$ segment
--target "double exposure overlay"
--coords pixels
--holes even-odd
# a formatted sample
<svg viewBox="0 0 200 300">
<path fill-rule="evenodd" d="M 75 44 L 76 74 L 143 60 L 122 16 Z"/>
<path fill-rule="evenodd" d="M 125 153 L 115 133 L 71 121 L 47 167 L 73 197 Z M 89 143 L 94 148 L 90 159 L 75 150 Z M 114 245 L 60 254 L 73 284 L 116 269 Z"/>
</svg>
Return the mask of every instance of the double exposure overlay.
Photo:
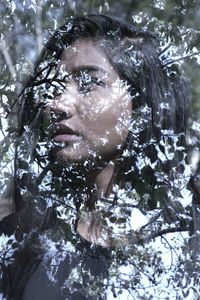
<svg viewBox="0 0 200 300">
<path fill-rule="evenodd" d="M 169 53 L 170 44 L 163 46 L 155 33 L 134 21 L 128 23 L 120 18 L 106 14 L 96 13 L 72 18 L 52 33 L 35 62 L 33 70 L 22 85 L 18 87 L 18 95 L 6 111 L 8 139 L 3 140 L 1 153 L 3 170 L 10 174 L 2 184 L 0 235 L 1 254 L 0 259 L 0 290 L 2 299 L 26 300 L 47 299 L 179 299 L 191 296 L 198 300 L 199 291 L 199 189 L 197 135 L 193 132 L 199 132 L 198 122 L 191 121 L 191 90 L 183 75 L 187 71 L 177 67 Z"/>
</svg>

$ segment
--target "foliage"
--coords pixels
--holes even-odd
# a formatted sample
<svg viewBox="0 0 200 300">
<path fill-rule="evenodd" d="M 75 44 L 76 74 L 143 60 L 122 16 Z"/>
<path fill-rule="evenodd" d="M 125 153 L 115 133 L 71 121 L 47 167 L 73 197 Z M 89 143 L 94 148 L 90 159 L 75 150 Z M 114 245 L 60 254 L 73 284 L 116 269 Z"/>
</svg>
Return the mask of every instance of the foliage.
<svg viewBox="0 0 200 300">
<path fill-rule="evenodd" d="M 23 87 L 27 77 L 31 72 L 35 61 L 43 46 L 55 30 L 74 15 L 96 12 L 116 15 L 156 33 L 160 48 L 160 59 L 175 72 L 178 66 L 189 87 L 191 94 L 191 101 L 188 131 L 188 160 L 194 168 L 194 175 L 190 181 L 190 189 L 196 197 L 194 206 L 187 198 L 188 203 L 178 206 L 177 202 L 172 202 L 176 209 L 169 205 L 167 215 L 173 216 L 174 210 L 179 216 L 179 222 L 173 223 L 166 228 L 160 219 L 160 209 L 156 210 L 158 202 L 162 204 L 166 198 L 165 190 L 161 189 L 155 189 L 152 194 L 152 198 L 148 199 L 148 193 L 144 192 L 141 198 L 136 191 L 143 188 L 137 185 L 135 189 L 117 190 L 121 211 L 105 217 L 105 221 L 109 222 L 119 217 L 125 218 L 130 215 L 132 208 L 139 208 L 148 219 L 148 226 L 142 225 L 134 232 L 128 232 L 124 242 L 119 230 L 118 242 L 111 255 L 112 261 L 107 278 L 94 279 L 87 291 L 86 278 L 91 277 L 90 271 L 77 264 L 70 274 L 71 281 L 75 281 L 77 285 L 71 284 L 71 292 L 84 287 L 84 293 L 94 299 L 98 293 L 103 299 L 157 299 L 163 295 L 163 299 L 178 299 L 190 297 L 197 299 L 200 292 L 200 283 L 198 278 L 199 264 L 199 240 L 198 231 L 200 227 L 199 222 L 193 224 L 192 216 L 198 219 L 199 215 L 199 162 L 200 158 L 199 147 L 200 123 L 199 119 L 200 109 L 200 88 L 199 84 L 200 54 L 200 27 L 199 23 L 200 7 L 198 1 L 168 0 L 124 0 L 120 1 L 88 0 L 83 1 L 31 0 L 24 1 L 18 0 L 1 0 L 0 5 L 1 24 L 0 61 L 1 72 L 0 83 L 0 133 L 1 202 L 0 207 L 5 207 L 15 190 L 9 190 L 9 183 L 14 180 L 15 146 L 19 131 L 17 126 L 18 112 L 18 105 L 17 98 Z M 55 176 L 52 189 L 55 196 L 56 212 L 59 216 L 59 225 L 54 223 L 53 241 L 50 245 L 48 234 L 43 238 L 43 248 L 55 248 L 52 256 L 62 261 L 58 250 L 66 243 L 66 248 L 62 248 L 73 256 L 77 250 L 74 245 L 75 233 L 68 224 L 76 208 L 73 204 L 62 197 L 62 191 L 60 179 Z M 26 184 L 25 194 L 29 195 L 28 181 L 31 188 L 35 185 L 35 193 L 40 182 L 44 179 L 41 194 L 45 199 L 51 173 L 60 172 L 59 166 L 54 166 L 50 163 L 46 172 L 40 173 L 40 178 L 33 178 L 28 168 L 29 161 L 25 160 L 22 155 L 20 167 L 23 171 L 23 177 Z M 1 236 L 1 257 L 2 263 L 10 259 L 15 251 L 23 245 L 18 231 L 9 237 Z M 146 154 L 153 165 L 156 155 L 150 145 L 146 146 Z M 152 182 L 148 183 L 153 185 L 154 178 L 151 172 L 151 166 L 142 170 L 144 177 L 151 178 Z M 73 174 L 78 187 L 83 183 L 77 179 L 77 174 Z M 174 188 L 174 192 L 179 199 L 179 190 Z M 168 150 L 163 146 L 162 152 L 165 156 Z M 67 179 L 63 175 L 62 183 L 66 184 Z M 181 157 L 180 149 L 176 152 L 177 157 Z M 106 202 L 102 210 L 111 204 Z M 23 155 L 28 150 L 24 146 Z M 41 208 L 46 205 L 41 201 Z M 62 232 L 57 233 L 58 226 Z M 171 152 L 176 148 L 173 144 Z M 47 163 L 44 156 L 43 164 Z M 42 145 L 36 146 L 41 149 Z M 83 213 L 85 209 L 81 207 Z M 190 233 L 193 233 L 192 239 Z"/>
</svg>

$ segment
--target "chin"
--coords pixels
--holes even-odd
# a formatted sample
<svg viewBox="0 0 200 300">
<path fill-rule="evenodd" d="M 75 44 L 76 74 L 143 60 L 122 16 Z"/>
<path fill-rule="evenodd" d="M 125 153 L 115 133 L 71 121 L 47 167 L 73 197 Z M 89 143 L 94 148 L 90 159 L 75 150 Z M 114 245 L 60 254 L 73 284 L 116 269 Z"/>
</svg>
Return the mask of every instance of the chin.
<svg viewBox="0 0 200 300">
<path fill-rule="evenodd" d="M 57 146 L 51 149 L 51 150 L 49 154 L 50 160 L 55 161 L 64 166 L 64 165 L 72 163 L 75 163 L 83 165 L 83 164 L 88 163 L 92 166 L 98 166 L 110 161 L 116 158 L 117 155 L 119 155 L 119 150 L 115 149 L 105 149 L 105 148 L 100 150 L 102 151 L 92 150 L 77 143 L 77 145 L 72 144 L 74 145 Z"/>
<path fill-rule="evenodd" d="M 89 152 L 84 149 L 79 148 L 81 147 L 77 147 L 65 146 L 67 147 L 55 146 L 50 152 L 50 157 L 53 157 L 54 162 L 56 160 L 59 164 L 64 165 L 68 164 L 69 163 L 82 163 L 88 160 L 89 156 Z"/>
</svg>

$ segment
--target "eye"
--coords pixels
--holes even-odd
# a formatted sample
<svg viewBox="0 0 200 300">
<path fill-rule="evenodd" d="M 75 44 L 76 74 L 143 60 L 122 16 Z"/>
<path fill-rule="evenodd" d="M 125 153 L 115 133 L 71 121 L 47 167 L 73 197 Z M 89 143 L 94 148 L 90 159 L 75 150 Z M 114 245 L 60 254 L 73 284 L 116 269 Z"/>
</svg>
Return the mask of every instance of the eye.
<svg viewBox="0 0 200 300">
<path fill-rule="evenodd" d="M 69 80 L 69 78 L 66 78 L 66 76 L 62 78 L 56 77 L 58 78 L 54 78 L 54 79 L 51 83 L 52 93 L 54 97 L 57 97 L 61 95 L 64 91 L 66 87 Z"/>
<path fill-rule="evenodd" d="M 48 89 L 46 86 L 46 90 L 44 94 L 43 93 L 43 97 L 47 98 L 48 99 L 55 99 L 53 98 L 57 97 L 63 93 L 64 88 L 61 86 L 53 84 L 49 84 L 49 85 Z"/>
<path fill-rule="evenodd" d="M 53 90 L 53 95 L 54 97 L 58 97 L 59 96 L 63 93 L 64 89 L 62 86 L 55 86 Z"/>
<path fill-rule="evenodd" d="M 87 93 L 91 91 L 92 91 L 95 86 L 105 86 L 105 83 L 100 80 L 101 79 L 93 76 L 92 76 L 86 72 L 82 70 L 78 76 L 76 76 L 77 83 L 78 81 L 79 91 L 82 93 Z"/>
</svg>

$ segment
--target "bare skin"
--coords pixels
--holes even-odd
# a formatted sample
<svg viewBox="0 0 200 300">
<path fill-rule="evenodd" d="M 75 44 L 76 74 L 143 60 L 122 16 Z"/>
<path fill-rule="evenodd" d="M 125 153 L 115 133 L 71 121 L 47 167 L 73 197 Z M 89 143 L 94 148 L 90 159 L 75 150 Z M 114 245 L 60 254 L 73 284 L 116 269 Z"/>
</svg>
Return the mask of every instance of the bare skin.
<svg viewBox="0 0 200 300">
<path fill-rule="evenodd" d="M 128 129 L 131 118 L 132 112 L 131 100 L 124 82 L 120 79 L 118 74 L 110 64 L 107 58 L 93 41 L 86 39 L 82 39 L 77 41 L 71 45 L 62 53 L 59 68 L 59 73 L 63 75 L 66 81 L 66 86 L 62 93 L 54 99 L 53 103 L 49 107 L 58 118 L 54 125 L 55 133 L 53 140 L 59 147 L 55 156 L 57 161 L 63 164 L 70 162 L 78 163 L 82 173 L 85 176 L 88 187 L 88 209 L 93 212 L 95 208 L 95 203 L 94 199 L 100 199 L 109 195 L 109 186 L 113 176 L 116 158 L 120 153 L 128 134 Z M 83 237 L 94 243 L 91 232 L 92 215 L 89 216 L 87 222 L 79 221 L 77 226 L 77 230 Z M 105 246 L 108 242 L 99 241 L 101 234 L 97 232 L 96 243 Z M 93 161 L 92 168 L 84 167 L 85 161 Z"/>
</svg>

